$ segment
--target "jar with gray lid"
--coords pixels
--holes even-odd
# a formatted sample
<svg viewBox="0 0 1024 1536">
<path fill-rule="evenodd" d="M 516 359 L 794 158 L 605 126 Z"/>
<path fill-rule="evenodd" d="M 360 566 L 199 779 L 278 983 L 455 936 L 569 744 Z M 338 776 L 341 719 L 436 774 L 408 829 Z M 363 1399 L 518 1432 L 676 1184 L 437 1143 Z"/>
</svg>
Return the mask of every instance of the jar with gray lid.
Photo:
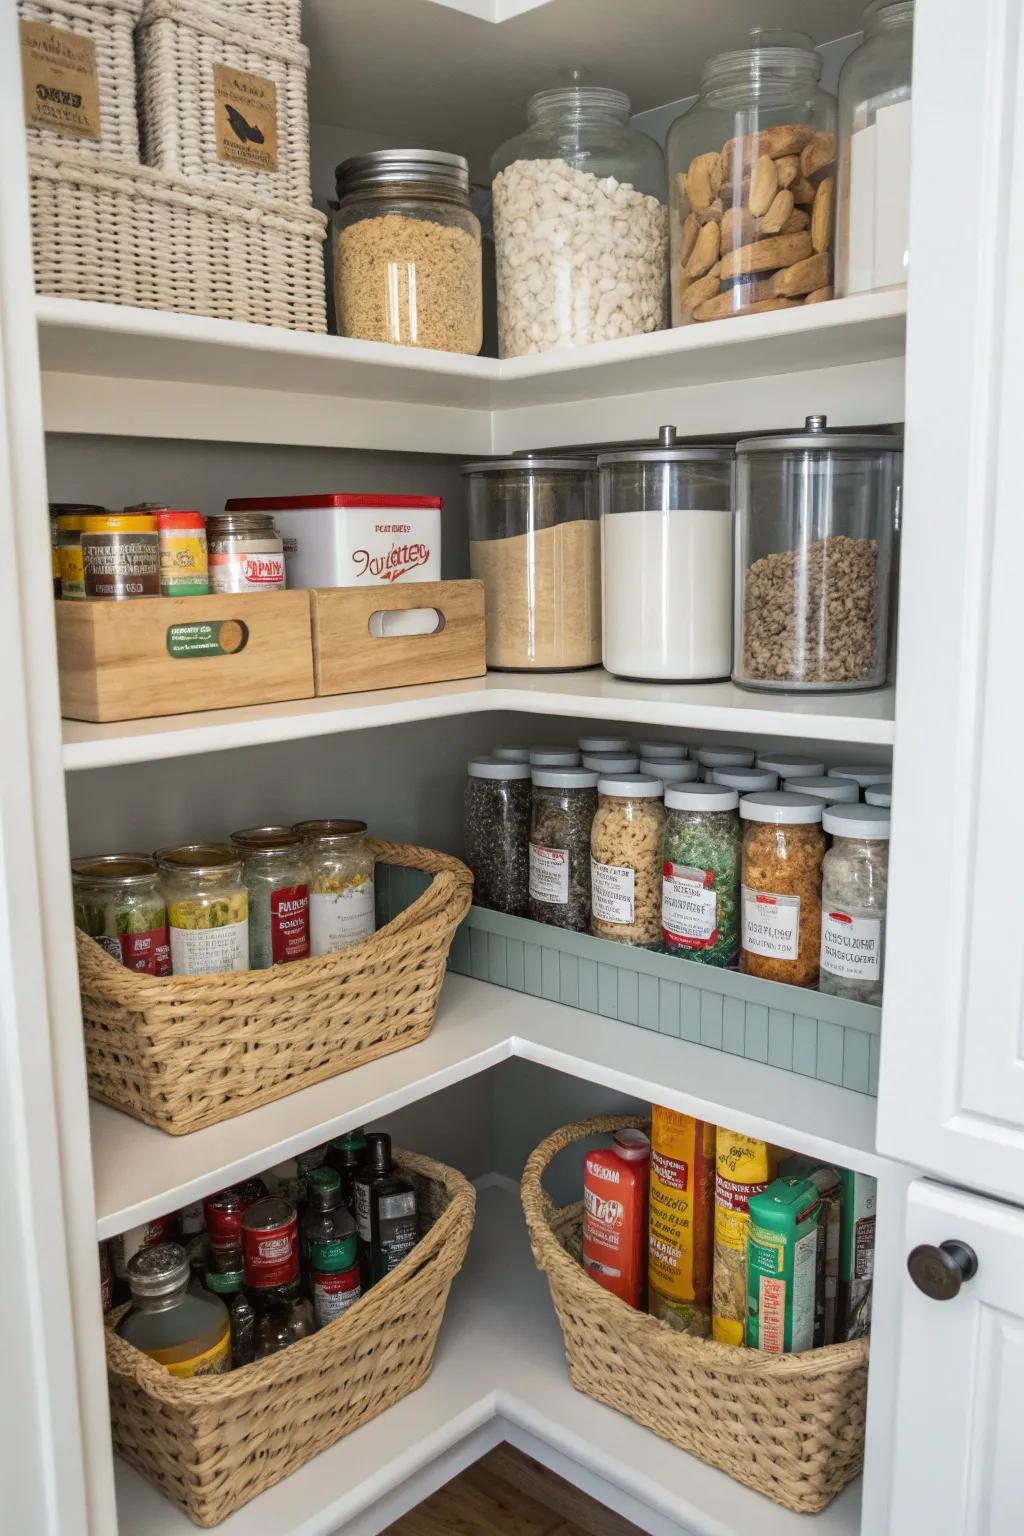
<svg viewBox="0 0 1024 1536">
<path fill-rule="evenodd" d="M 842 779 L 823 774 L 810 776 L 801 774 L 797 777 L 784 779 L 782 787 L 784 791 L 811 796 L 827 804 L 856 802 L 860 799 L 858 786 L 854 781 Z"/>
<path fill-rule="evenodd" d="M 464 825 L 466 860 L 474 876 L 473 902 L 478 906 L 523 917 L 529 913 L 529 849 L 531 806 L 531 768 L 529 763 L 503 760 L 493 756 L 474 759 L 467 764 L 467 780 L 464 796 Z"/>
<path fill-rule="evenodd" d="M 698 780 L 700 773 L 700 766 L 695 760 L 661 759 L 641 758 L 639 762 L 639 771 L 660 779 L 666 787 L 671 784 L 689 783 Z"/>
<path fill-rule="evenodd" d="M 337 210 L 334 215 L 332 239 L 336 328 L 340 336 L 475 355 L 482 345 L 481 226 L 470 206 L 469 163 L 460 155 L 422 149 L 388 149 L 349 158 L 336 168 Z"/>
<path fill-rule="evenodd" d="M 598 784 L 598 806 L 592 823 L 591 840 L 592 934 L 612 941 L 652 949 L 661 945 L 661 894 L 662 838 L 665 816 L 663 804 L 664 783 L 659 777 L 611 769 L 602 771 Z"/>
<path fill-rule="evenodd" d="M 864 789 L 864 799 L 866 804 L 890 808 L 892 801 L 892 780 L 888 779 L 871 785 Z"/>
<path fill-rule="evenodd" d="M 854 804 L 827 806 L 823 816 L 823 829 L 834 839 L 822 865 L 822 911 L 819 991 L 876 1005 L 882 1001 L 890 826 L 890 812 L 886 807 Z"/>
<path fill-rule="evenodd" d="M 207 531 L 210 589 L 214 593 L 239 593 L 283 590 L 286 584 L 283 542 L 271 515 L 263 513 L 228 511 L 208 518 Z"/>
<path fill-rule="evenodd" d="M 589 932 L 591 913 L 591 830 L 597 807 L 598 772 L 581 767 L 534 767 L 532 774 L 532 805 L 529 856 L 529 916 L 536 921 L 579 932 Z"/>
</svg>

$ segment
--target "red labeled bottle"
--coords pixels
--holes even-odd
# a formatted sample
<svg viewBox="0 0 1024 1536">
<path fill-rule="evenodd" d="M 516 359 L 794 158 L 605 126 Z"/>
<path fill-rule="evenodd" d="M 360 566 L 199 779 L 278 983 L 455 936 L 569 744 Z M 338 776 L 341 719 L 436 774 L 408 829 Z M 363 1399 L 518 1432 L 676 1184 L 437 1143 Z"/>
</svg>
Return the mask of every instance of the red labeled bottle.
<svg viewBox="0 0 1024 1536">
<path fill-rule="evenodd" d="M 639 1129 L 625 1128 L 615 1131 L 611 1146 L 588 1151 L 584 1164 L 583 1261 L 585 1272 L 604 1288 L 638 1310 L 644 1306 L 647 1230 L 647 1201 L 650 1155 L 650 1139 Z"/>
</svg>

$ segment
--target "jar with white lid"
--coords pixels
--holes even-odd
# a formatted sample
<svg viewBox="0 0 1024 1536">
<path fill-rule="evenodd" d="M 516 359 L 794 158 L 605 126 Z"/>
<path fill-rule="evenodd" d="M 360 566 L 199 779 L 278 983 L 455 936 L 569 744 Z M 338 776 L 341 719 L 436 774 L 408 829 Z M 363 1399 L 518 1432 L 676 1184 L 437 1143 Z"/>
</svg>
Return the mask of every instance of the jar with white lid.
<svg viewBox="0 0 1024 1536">
<path fill-rule="evenodd" d="M 621 677 L 649 680 L 694 681 L 728 677 L 732 664 L 733 496 L 733 449 L 679 443 L 674 426 L 661 427 L 657 446 L 599 455 L 597 460 L 601 500 L 603 658 L 606 669 Z"/>
<path fill-rule="evenodd" d="M 664 948 L 668 953 L 716 967 L 733 965 L 739 948 L 739 924 L 738 911 L 742 842 L 738 790 L 722 785 L 692 783 L 665 786 L 666 819 L 663 848 L 661 925 Z"/>
<path fill-rule="evenodd" d="M 286 584 L 283 542 L 271 514 L 249 512 L 226 512 L 210 517 L 207 522 L 207 536 L 210 590 L 214 593 L 238 593 L 283 590 Z"/>
<path fill-rule="evenodd" d="M 797 777 L 783 780 L 782 790 L 812 796 L 826 804 L 845 803 L 856 803 L 860 797 L 859 788 L 855 782 L 832 777 L 826 774 L 809 776 L 801 774 Z"/>
<path fill-rule="evenodd" d="M 741 795 L 763 791 L 773 791 L 778 789 L 778 777 L 776 773 L 766 769 L 755 767 L 730 766 L 709 768 L 704 782 L 723 785 L 737 790 Z"/>
<path fill-rule="evenodd" d="M 527 916 L 529 901 L 529 846 L 531 807 L 531 769 L 528 763 L 502 760 L 493 755 L 472 759 L 467 766 L 467 780 L 464 796 L 464 824 L 466 861 L 474 876 L 473 902 L 478 906 L 519 916 Z"/>
<path fill-rule="evenodd" d="M 829 777 L 851 780 L 858 785 L 859 789 L 863 790 L 876 784 L 891 781 L 892 769 L 886 765 L 859 764 L 861 765 L 837 765 L 828 770 Z"/>
<path fill-rule="evenodd" d="M 891 808 L 892 794 L 892 783 L 891 779 L 866 787 L 864 791 L 864 800 L 866 804 Z"/>
<path fill-rule="evenodd" d="M 824 761 L 806 756 L 769 751 L 756 755 L 755 766 L 775 773 L 780 780 L 809 776 L 820 776 L 825 774 L 826 768 Z"/>
<path fill-rule="evenodd" d="M 692 756 L 700 766 L 702 779 L 706 780 L 711 769 L 722 767 L 752 767 L 754 762 L 754 750 L 747 748 L 722 745 L 724 746 L 702 746 L 693 749 Z"/>
<path fill-rule="evenodd" d="M 582 765 L 602 774 L 632 774 L 639 771 L 639 758 L 637 754 L 626 751 L 597 751 L 582 753 Z"/>
<path fill-rule="evenodd" d="M 589 932 L 591 913 L 591 882 L 590 878 L 591 830 L 597 806 L 598 773 L 579 766 L 547 767 L 535 766 L 532 771 L 532 801 L 529 858 L 529 916 L 534 920 L 578 932 Z"/>
<path fill-rule="evenodd" d="M 686 743 L 669 740 L 659 739 L 655 740 L 643 740 L 633 743 L 633 748 L 641 758 L 655 761 L 662 760 L 681 761 L 690 757 L 689 748 Z"/>
<path fill-rule="evenodd" d="M 823 828 L 834 840 L 823 861 L 819 991 L 870 1004 L 882 1003 L 890 825 L 890 812 L 886 807 L 867 805 L 833 805 L 824 811 Z"/>
<path fill-rule="evenodd" d="M 591 829 L 592 934 L 613 941 L 651 949 L 659 947 L 661 936 L 661 848 L 665 814 L 662 802 L 663 782 L 658 778 L 633 772 L 611 772 L 599 778 L 597 809 Z"/>
<path fill-rule="evenodd" d="M 292 829 L 303 838 L 310 871 L 310 935 L 311 955 L 315 957 L 339 952 L 363 941 L 374 933 L 376 926 L 375 899 L 375 859 L 366 837 L 367 823 L 357 820 L 326 819 L 300 822 Z"/>
<path fill-rule="evenodd" d="M 634 750 L 632 743 L 627 737 L 610 735 L 606 736 L 593 735 L 579 738 L 578 746 L 581 753 L 597 753 L 614 752 L 628 753 Z"/>
<path fill-rule="evenodd" d="M 530 746 L 529 753 L 529 760 L 531 767 L 557 768 L 562 767 L 579 767 L 581 763 L 581 753 L 576 747 L 561 747 L 552 745 Z"/>
<path fill-rule="evenodd" d="M 826 691 L 876 688 L 885 685 L 902 466 L 902 440 L 894 434 L 828 431 L 825 416 L 807 416 L 803 431 L 743 440 L 737 444 L 737 521 L 734 682 L 752 690 Z"/>
<path fill-rule="evenodd" d="M 531 750 L 528 746 L 512 745 L 499 745 L 492 748 L 490 755 L 501 761 L 521 763 L 529 763 Z"/>
<path fill-rule="evenodd" d="M 747 974 L 803 987 L 814 987 L 818 978 L 820 947 L 821 899 L 821 869 L 825 850 L 820 799 L 797 792 L 761 792 L 740 799 L 740 817 L 745 822 L 742 865 L 740 970 Z"/>
<path fill-rule="evenodd" d="M 692 759 L 662 759 L 640 758 L 639 763 L 639 772 L 661 779 L 665 785 L 692 782 L 698 779 L 701 767 Z"/>
</svg>

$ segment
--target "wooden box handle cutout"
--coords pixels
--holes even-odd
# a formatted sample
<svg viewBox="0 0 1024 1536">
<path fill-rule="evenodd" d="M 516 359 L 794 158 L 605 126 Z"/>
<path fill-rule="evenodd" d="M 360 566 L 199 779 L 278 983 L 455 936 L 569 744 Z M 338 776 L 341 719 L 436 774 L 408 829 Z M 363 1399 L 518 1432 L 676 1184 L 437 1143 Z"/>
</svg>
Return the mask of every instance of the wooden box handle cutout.
<svg viewBox="0 0 1024 1536">
<path fill-rule="evenodd" d="M 445 628 L 446 622 L 444 614 L 438 608 L 416 607 L 417 608 L 378 610 L 370 615 L 368 626 L 369 635 L 373 638 L 396 638 L 412 636 L 428 636 L 438 634 Z"/>
</svg>

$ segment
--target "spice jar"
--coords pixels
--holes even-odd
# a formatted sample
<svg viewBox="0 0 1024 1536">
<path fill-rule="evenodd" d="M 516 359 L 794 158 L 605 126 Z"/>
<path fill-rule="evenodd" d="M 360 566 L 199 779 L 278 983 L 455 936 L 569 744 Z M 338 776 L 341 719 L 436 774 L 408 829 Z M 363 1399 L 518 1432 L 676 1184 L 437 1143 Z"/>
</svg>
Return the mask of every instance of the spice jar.
<svg viewBox="0 0 1024 1536">
<path fill-rule="evenodd" d="M 310 952 L 309 913 L 309 870 L 300 836 L 288 826 L 268 826 L 231 833 L 231 842 L 243 858 L 243 877 L 249 897 L 249 969 L 261 969 L 306 958 Z"/>
<path fill-rule="evenodd" d="M 374 870 L 374 854 L 366 839 L 367 824 L 358 820 L 328 819 L 301 822 L 292 829 L 303 838 L 310 872 L 310 923 L 311 955 L 317 956 L 338 952 L 362 941 L 374 933 L 376 926 Z"/>
<path fill-rule="evenodd" d="M 775 791 L 778 787 L 778 775 L 768 770 L 755 767 L 716 767 L 708 769 L 705 782 L 722 785 L 736 789 L 741 795 L 761 791 Z"/>
<path fill-rule="evenodd" d="M 84 574 L 81 549 L 81 533 L 84 517 L 78 513 L 64 513 L 57 518 L 57 534 L 61 581 L 60 595 L 63 600 L 85 600 Z"/>
<path fill-rule="evenodd" d="M 835 805 L 824 809 L 823 828 L 833 841 L 823 861 L 819 991 L 867 1003 L 882 1003 L 890 825 L 890 812 L 886 807 L 869 805 Z"/>
<path fill-rule="evenodd" d="M 189 596 L 206 594 L 209 590 L 208 557 L 205 519 L 198 512 L 165 509 L 156 514 L 159 543 L 160 591 L 163 596 Z"/>
<path fill-rule="evenodd" d="M 659 739 L 657 740 L 642 740 L 634 743 L 634 748 L 640 757 L 652 760 L 686 760 L 690 754 L 687 744 L 675 741 Z"/>
<path fill-rule="evenodd" d="M 734 682 L 754 690 L 821 691 L 871 688 L 885 684 L 895 535 L 899 510 L 902 455 L 900 439 L 891 435 L 828 432 L 824 416 L 809 416 L 802 432 L 744 440 L 737 445 L 737 572 Z"/>
<path fill-rule="evenodd" d="M 71 861 L 75 926 L 98 942 L 116 961 L 134 972 L 162 976 L 170 974 L 171 964 L 165 900 L 159 888 L 157 866 L 152 857 L 136 854 L 92 856 Z"/>
<path fill-rule="evenodd" d="M 631 753 L 634 749 L 629 739 L 621 736 L 587 736 L 579 739 L 578 746 L 581 753 Z"/>
<path fill-rule="evenodd" d="M 801 755 L 770 752 L 759 753 L 755 760 L 755 766 L 775 773 L 780 780 L 809 776 L 825 775 L 825 765 L 823 761 Z"/>
<path fill-rule="evenodd" d="M 599 773 L 607 775 L 633 774 L 639 771 L 639 756 L 630 752 L 604 751 L 605 752 L 583 752 L 582 757 L 582 765 Z"/>
<path fill-rule="evenodd" d="M 581 752 L 575 748 L 562 748 L 554 746 L 536 746 L 529 749 L 529 762 L 532 767 L 568 767 L 581 766 Z"/>
<path fill-rule="evenodd" d="M 832 297 L 832 245 L 835 200 L 836 102 L 819 84 L 823 60 L 803 33 L 752 31 L 750 46 L 714 56 L 702 67 L 700 97 L 671 127 L 667 140 L 671 199 L 670 209 L 672 324 L 679 325 L 785 308 Z"/>
<path fill-rule="evenodd" d="M 483 341 L 481 227 L 470 206 L 469 166 L 463 156 L 422 149 L 375 151 L 346 160 L 336 168 L 337 209 L 333 225 L 334 294 L 338 335 L 477 355 Z"/>
<path fill-rule="evenodd" d="M 740 800 L 739 813 L 745 823 L 742 860 L 740 968 L 744 973 L 808 988 L 817 982 L 819 965 L 821 906 L 821 869 L 826 845 L 821 828 L 823 804 L 813 796 L 788 792 L 750 794 Z"/>
<path fill-rule="evenodd" d="M 695 760 L 651 759 L 645 757 L 639 760 L 639 771 L 660 779 L 666 787 L 670 784 L 694 782 L 700 777 L 700 766 Z"/>
<path fill-rule="evenodd" d="M 529 904 L 529 852 L 531 801 L 531 769 L 528 763 L 502 761 L 493 756 L 470 760 L 464 798 L 464 820 L 466 860 L 474 876 L 473 901 L 477 906 L 526 917 Z"/>
<path fill-rule="evenodd" d="M 462 466 L 469 490 L 470 575 L 485 585 L 486 666 L 500 670 L 572 670 L 601 664 L 601 621 L 600 600 L 601 538 L 593 489 L 593 465 L 586 459 L 538 459 L 472 463 Z"/>
<path fill-rule="evenodd" d="M 664 822 L 663 784 L 657 777 L 631 772 L 608 771 L 598 779 L 598 803 L 591 830 L 591 880 L 592 902 L 591 932 L 597 936 L 643 948 L 657 948 L 660 942 L 661 870 L 661 845 Z"/>
<path fill-rule="evenodd" d="M 754 751 L 748 748 L 725 746 L 702 746 L 694 749 L 692 755 L 700 766 L 702 778 L 706 779 L 712 769 L 734 767 L 752 767 L 754 759 Z"/>
<path fill-rule="evenodd" d="M 866 804 L 884 807 L 891 807 L 892 781 L 889 779 L 864 788 L 864 800 Z"/>
<path fill-rule="evenodd" d="M 629 679 L 687 681 L 729 677 L 732 664 L 733 449 L 680 444 L 673 426 L 661 427 L 659 446 L 601 455 L 598 459 L 602 536 L 603 660 L 607 670 Z"/>
<path fill-rule="evenodd" d="M 802 774 L 795 778 L 783 780 L 783 791 L 813 796 L 827 805 L 842 802 L 857 802 L 859 798 L 859 787 L 851 780 L 843 780 L 825 775 L 806 776 Z"/>
<path fill-rule="evenodd" d="M 237 851 L 224 844 L 199 844 L 158 850 L 155 856 L 168 915 L 172 973 L 186 975 L 246 971 L 249 966 L 249 917 L 248 894 L 242 878 L 242 863 Z"/>
<path fill-rule="evenodd" d="M 282 590 L 286 586 L 283 543 L 270 514 L 246 512 L 227 512 L 210 518 L 207 525 L 210 590 L 215 593 L 231 593 Z"/>
<path fill-rule="evenodd" d="M 491 755 L 501 761 L 521 763 L 529 763 L 531 750 L 529 746 L 509 745 L 498 745 L 491 749 Z"/>
<path fill-rule="evenodd" d="M 666 324 L 667 274 L 667 218 L 664 156 L 658 144 L 630 126 L 630 98 L 618 90 L 575 84 L 537 92 L 527 103 L 528 129 L 499 148 L 491 165 L 500 356 L 506 358 L 659 330 Z"/>
<path fill-rule="evenodd" d="M 739 948 L 739 893 L 741 866 L 742 832 L 738 811 L 739 793 L 735 788 L 712 784 L 667 785 L 665 793 L 666 817 L 663 846 L 661 929 L 666 952 L 713 966 L 725 967 L 734 964 Z"/>
<path fill-rule="evenodd" d="M 533 768 L 529 861 L 529 917 L 534 920 L 578 932 L 589 932 L 591 913 L 591 828 L 596 811 L 598 773 L 581 767 Z"/>
<path fill-rule="evenodd" d="M 850 780 L 862 791 L 876 784 L 891 781 L 891 767 L 884 765 L 858 764 L 860 765 L 837 765 L 828 770 L 828 777 Z"/>
<path fill-rule="evenodd" d="M 81 523 L 81 554 L 85 596 L 89 599 L 127 599 L 160 596 L 160 569 L 159 542 L 155 517 L 149 514 L 125 512 L 119 513 L 107 512 L 83 517 Z"/>
</svg>

